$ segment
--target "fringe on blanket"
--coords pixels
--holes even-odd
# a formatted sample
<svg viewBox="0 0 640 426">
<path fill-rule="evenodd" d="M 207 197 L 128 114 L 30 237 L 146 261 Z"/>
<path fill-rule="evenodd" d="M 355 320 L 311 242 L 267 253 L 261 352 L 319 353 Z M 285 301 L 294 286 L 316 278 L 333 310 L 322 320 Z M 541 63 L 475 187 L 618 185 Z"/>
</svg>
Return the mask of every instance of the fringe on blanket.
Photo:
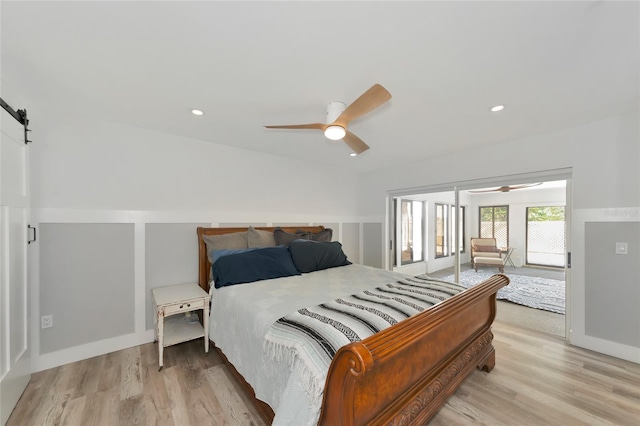
<svg viewBox="0 0 640 426">
<path fill-rule="evenodd" d="M 301 358 L 300 354 L 306 353 L 305 348 L 298 344 L 290 345 L 282 341 L 272 334 L 265 342 L 263 349 L 266 355 L 288 366 L 290 372 L 299 371 L 303 382 L 303 387 L 314 407 L 321 407 L 326 377 L 326 371 L 313 371 L 308 365 L 317 365 L 312 362 L 307 362 Z"/>
</svg>

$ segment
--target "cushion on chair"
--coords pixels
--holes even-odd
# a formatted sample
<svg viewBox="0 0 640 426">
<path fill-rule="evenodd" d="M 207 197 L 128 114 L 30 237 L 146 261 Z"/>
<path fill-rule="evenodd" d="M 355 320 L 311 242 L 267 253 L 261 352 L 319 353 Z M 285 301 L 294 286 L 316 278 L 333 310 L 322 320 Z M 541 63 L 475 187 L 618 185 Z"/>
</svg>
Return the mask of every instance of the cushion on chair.
<svg viewBox="0 0 640 426">
<path fill-rule="evenodd" d="M 484 252 L 482 253 L 491 252 L 498 252 L 497 248 L 494 246 L 476 245 L 472 247 L 475 252 Z"/>
<path fill-rule="evenodd" d="M 474 264 L 479 265 L 489 265 L 504 266 L 504 259 L 500 258 L 488 257 L 480 257 L 478 256 L 474 258 Z"/>
</svg>

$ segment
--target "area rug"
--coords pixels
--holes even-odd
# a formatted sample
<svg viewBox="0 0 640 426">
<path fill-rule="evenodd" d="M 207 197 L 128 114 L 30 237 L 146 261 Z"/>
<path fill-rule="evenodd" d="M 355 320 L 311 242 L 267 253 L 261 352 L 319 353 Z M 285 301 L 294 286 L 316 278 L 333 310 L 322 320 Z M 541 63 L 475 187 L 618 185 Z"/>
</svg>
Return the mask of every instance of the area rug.
<svg viewBox="0 0 640 426">
<path fill-rule="evenodd" d="M 499 290 L 497 296 L 498 299 L 507 300 L 514 303 L 538 309 L 544 310 L 561 314 L 565 314 L 565 281 L 556 280 L 544 278 L 524 276 L 506 272 L 505 275 L 507 275 L 511 281 L 509 285 Z M 496 273 L 495 271 L 481 270 L 468 270 L 461 273 L 460 284 L 468 288 L 480 283 Z M 454 275 L 449 275 L 439 279 L 452 282 L 454 281 Z"/>
</svg>

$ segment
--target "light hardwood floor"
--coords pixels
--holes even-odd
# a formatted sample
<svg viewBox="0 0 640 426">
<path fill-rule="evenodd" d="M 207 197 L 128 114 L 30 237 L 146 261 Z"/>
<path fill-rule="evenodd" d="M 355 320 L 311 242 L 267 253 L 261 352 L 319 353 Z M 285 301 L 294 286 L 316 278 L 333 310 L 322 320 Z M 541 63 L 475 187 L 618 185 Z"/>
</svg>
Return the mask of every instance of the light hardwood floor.
<svg viewBox="0 0 640 426">
<path fill-rule="evenodd" d="M 83 426 L 98 425 L 264 425 L 258 414 L 239 392 L 239 387 L 214 351 L 205 356 L 200 339 L 165 349 L 165 368 L 159 372 L 157 362 L 157 348 L 151 343 L 36 373 L 9 419 L 8 426 L 59 425 Z M 475 371 L 432 420 L 431 425 L 457 425 L 476 424 L 499 425 L 640 425 L 640 365 L 570 346 L 563 339 L 496 321 L 493 328 L 496 353 L 496 368 L 490 373 Z"/>
</svg>

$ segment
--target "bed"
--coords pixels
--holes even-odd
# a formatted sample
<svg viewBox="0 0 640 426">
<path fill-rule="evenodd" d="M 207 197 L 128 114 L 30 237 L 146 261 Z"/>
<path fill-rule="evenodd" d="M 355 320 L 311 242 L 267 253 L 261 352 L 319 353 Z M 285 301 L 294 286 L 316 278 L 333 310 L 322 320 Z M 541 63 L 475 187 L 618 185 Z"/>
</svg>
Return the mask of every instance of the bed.
<svg viewBox="0 0 640 426">
<path fill-rule="evenodd" d="M 288 277 L 214 289 L 210 289 L 211 266 L 204 237 L 244 232 L 249 228 L 198 228 L 199 258 L 199 283 L 202 288 L 213 293 L 210 323 L 210 337 L 221 357 L 228 364 L 266 422 L 277 424 L 296 424 L 347 425 L 376 424 L 402 425 L 423 424 L 433 417 L 446 400 L 476 368 L 490 372 L 495 363 L 495 352 L 492 343 L 491 325 L 496 314 L 496 291 L 510 282 L 506 276 L 498 274 L 479 284 L 364 339 L 344 345 L 335 353 L 323 378 L 319 401 L 314 402 L 309 399 L 308 383 L 296 377 L 297 371 L 284 371 L 282 366 L 265 359 L 264 346 L 256 341 L 283 315 L 288 313 L 292 299 L 298 304 L 294 309 L 303 308 L 322 299 L 332 300 L 347 288 L 352 292 L 366 288 L 364 283 L 383 284 L 407 277 L 400 274 L 360 265 L 350 265 Z M 317 233 L 324 231 L 322 226 L 296 227 L 281 227 L 284 232 L 294 233 L 298 231 Z M 325 283 L 321 294 L 306 294 L 311 282 Z M 256 230 L 274 232 L 274 227 L 256 227 Z M 254 362 L 244 360 L 250 354 Z"/>
</svg>

